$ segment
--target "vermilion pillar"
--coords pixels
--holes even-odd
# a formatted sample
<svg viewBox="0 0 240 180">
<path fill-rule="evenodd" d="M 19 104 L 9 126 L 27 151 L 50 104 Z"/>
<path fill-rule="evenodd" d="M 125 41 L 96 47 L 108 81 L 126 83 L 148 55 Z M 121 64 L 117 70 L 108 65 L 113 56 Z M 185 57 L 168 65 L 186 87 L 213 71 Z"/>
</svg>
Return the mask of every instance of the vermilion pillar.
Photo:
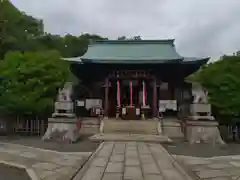
<svg viewBox="0 0 240 180">
<path fill-rule="evenodd" d="M 105 80 L 105 94 L 104 109 L 104 116 L 107 117 L 108 117 L 108 101 L 109 87 L 109 80 L 107 77 Z"/>
<path fill-rule="evenodd" d="M 154 79 L 153 82 L 152 86 L 153 88 L 153 94 L 152 107 L 153 113 L 152 111 L 153 117 L 157 117 L 157 90 L 156 79 Z"/>
<path fill-rule="evenodd" d="M 133 98 L 132 95 L 133 97 L 133 92 L 132 81 L 130 81 L 130 106 L 134 105 L 133 104 Z"/>
<path fill-rule="evenodd" d="M 142 98 L 143 106 L 146 106 L 146 85 L 144 80 L 142 83 L 143 87 L 142 96 L 143 100 Z"/>
<path fill-rule="evenodd" d="M 118 79 L 117 84 L 117 106 L 120 107 L 121 105 L 121 96 L 120 87 L 120 83 Z"/>
</svg>

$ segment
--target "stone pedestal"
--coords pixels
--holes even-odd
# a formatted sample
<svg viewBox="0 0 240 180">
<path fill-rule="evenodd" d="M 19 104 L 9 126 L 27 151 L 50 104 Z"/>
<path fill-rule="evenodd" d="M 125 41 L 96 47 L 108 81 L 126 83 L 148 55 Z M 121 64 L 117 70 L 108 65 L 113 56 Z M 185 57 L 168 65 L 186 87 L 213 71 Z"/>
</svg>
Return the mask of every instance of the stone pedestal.
<svg viewBox="0 0 240 180">
<path fill-rule="evenodd" d="M 79 123 L 76 117 L 72 118 L 62 117 L 56 117 L 54 118 L 49 118 L 48 121 L 48 126 L 47 130 L 42 138 L 42 140 L 53 140 L 62 141 L 73 142 L 77 141 L 80 135 L 79 133 L 80 129 L 80 126 L 78 126 L 78 122 Z"/>
<path fill-rule="evenodd" d="M 216 121 L 212 121 L 190 120 L 186 120 L 185 123 L 184 132 L 186 140 L 191 144 L 197 143 L 201 143 L 201 142 L 205 143 L 220 144 L 225 144 L 220 135 L 220 133 L 218 127 L 218 122 Z"/>
<path fill-rule="evenodd" d="M 195 104 L 190 104 L 190 113 L 192 117 L 195 116 L 204 116 L 205 120 L 207 117 L 209 120 L 213 120 L 211 116 L 211 105 L 207 103 L 193 103 Z"/>
</svg>

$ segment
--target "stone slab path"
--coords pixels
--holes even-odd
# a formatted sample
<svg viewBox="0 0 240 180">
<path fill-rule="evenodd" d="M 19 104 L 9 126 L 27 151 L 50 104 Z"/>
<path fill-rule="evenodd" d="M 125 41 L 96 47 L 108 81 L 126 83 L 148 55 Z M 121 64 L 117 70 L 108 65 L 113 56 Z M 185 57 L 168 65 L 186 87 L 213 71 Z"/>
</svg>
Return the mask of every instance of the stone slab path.
<svg viewBox="0 0 240 180">
<path fill-rule="evenodd" d="M 35 148 L 14 144 L 4 143 L 0 143 L 0 163 L 8 164 L 13 166 L 25 168 L 29 172 L 34 173 L 35 179 L 48 180 L 68 180 L 72 178 L 87 160 L 91 153 L 62 153 L 54 151 L 47 150 Z"/>
<path fill-rule="evenodd" d="M 176 158 L 178 162 L 179 162 L 186 167 L 184 168 L 187 169 L 189 173 L 190 173 L 197 178 L 195 179 L 206 180 L 240 180 L 240 155 L 230 156 L 215 157 L 209 158 L 194 157 L 179 155 L 174 155 L 174 158 Z"/>
<path fill-rule="evenodd" d="M 172 140 L 167 137 L 168 136 L 160 135 L 155 135 L 137 134 L 133 134 L 119 133 L 121 134 L 113 133 L 109 133 L 107 134 L 96 134 L 90 137 L 91 140 L 108 141 L 126 141 L 149 142 L 156 142 L 160 143 L 167 142 L 171 142 Z"/>
<path fill-rule="evenodd" d="M 87 165 L 88 167 L 81 170 L 73 180 L 186 180 L 187 178 L 179 171 L 175 168 L 174 163 L 172 159 L 164 148 L 159 144 L 155 144 L 140 142 L 104 142 L 103 146 L 99 150 L 91 161 L 89 161 Z"/>
</svg>

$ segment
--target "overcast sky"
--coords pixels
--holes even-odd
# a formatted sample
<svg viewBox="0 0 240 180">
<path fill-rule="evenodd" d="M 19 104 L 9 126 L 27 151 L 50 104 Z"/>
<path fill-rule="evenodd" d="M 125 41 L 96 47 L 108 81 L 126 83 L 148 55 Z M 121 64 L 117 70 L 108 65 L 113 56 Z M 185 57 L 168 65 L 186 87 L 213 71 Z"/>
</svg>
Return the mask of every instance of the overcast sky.
<svg viewBox="0 0 240 180">
<path fill-rule="evenodd" d="M 43 19 L 46 31 L 51 33 L 64 35 L 66 33 L 70 33 L 74 35 L 79 35 L 86 32 L 98 34 L 113 39 L 124 35 L 128 37 L 139 35 L 144 39 L 164 39 L 175 38 L 176 47 L 180 54 L 184 56 L 204 56 L 217 57 L 226 53 L 231 53 L 240 50 L 240 0 L 11 0 L 20 10 L 39 18 Z"/>
</svg>

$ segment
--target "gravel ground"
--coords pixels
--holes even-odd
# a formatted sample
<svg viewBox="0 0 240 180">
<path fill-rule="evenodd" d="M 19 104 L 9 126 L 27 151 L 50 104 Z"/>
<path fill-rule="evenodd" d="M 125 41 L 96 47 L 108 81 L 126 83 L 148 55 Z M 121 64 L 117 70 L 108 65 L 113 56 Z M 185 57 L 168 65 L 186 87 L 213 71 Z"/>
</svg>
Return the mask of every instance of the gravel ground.
<svg viewBox="0 0 240 180">
<path fill-rule="evenodd" d="M 232 143 L 225 145 L 216 145 L 214 146 L 210 144 L 197 144 L 191 145 L 185 142 L 173 142 L 175 143 L 167 144 L 163 144 L 163 146 L 169 153 L 177 155 L 181 155 L 197 157 L 210 157 L 221 156 L 236 155 L 240 155 L 240 144 L 236 144 Z"/>
<path fill-rule="evenodd" d="M 92 152 L 96 150 L 100 143 L 99 141 L 92 141 L 87 138 L 91 135 L 83 135 L 76 143 L 70 144 L 61 142 L 47 141 L 42 141 L 40 137 L 27 137 L 15 136 L 11 137 L 1 136 L 0 138 L 0 142 L 14 143 L 17 144 L 28 146 L 32 147 L 45 149 L 62 152 Z"/>
<path fill-rule="evenodd" d="M 30 180 L 32 179 L 28 176 L 27 172 L 23 169 L 18 168 L 3 164 L 0 164 L 0 180 Z"/>
</svg>

